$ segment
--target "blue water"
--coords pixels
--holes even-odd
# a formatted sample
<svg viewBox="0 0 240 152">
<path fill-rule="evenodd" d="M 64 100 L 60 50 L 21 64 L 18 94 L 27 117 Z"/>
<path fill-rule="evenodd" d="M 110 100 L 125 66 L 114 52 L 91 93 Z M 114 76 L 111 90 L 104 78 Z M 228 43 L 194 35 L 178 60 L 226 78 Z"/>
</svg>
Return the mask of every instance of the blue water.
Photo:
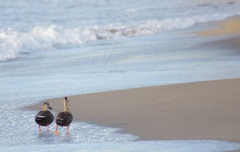
<svg viewBox="0 0 240 152">
<path fill-rule="evenodd" d="M 23 110 L 22 107 L 44 99 L 86 93 L 168 84 L 234 78 L 240 78 L 240 57 L 236 50 L 229 50 L 218 48 L 199 47 L 202 43 L 219 40 L 221 38 L 201 38 L 187 33 L 207 22 L 223 19 L 239 14 L 240 1 L 229 1 L 219 2 L 212 0 L 197 2 L 193 2 L 189 0 L 177 0 L 173 2 L 168 0 L 134 0 L 130 1 L 124 0 L 101 0 L 97 1 L 89 0 L 78 1 L 74 0 L 43 0 L 31 1 L 27 0 L 15 1 L 4 1 L 0 0 L 1 15 L 0 20 L 0 117 L 0 147 L 17 147 L 21 146 L 26 150 L 29 144 L 34 147 L 39 145 L 66 144 L 85 144 L 127 142 L 126 147 L 132 144 L 136 147 L 135 151 L 139 151 L 138 143 L 131 142 L 139 138 L 135 136 L 118 133 L 119 128 L 109 128 L 88 124 L 84 122 L 73 122 L 70 136 L 63 135 L 59 137 L 51 136 L 55 126 L 51 126 L 50 131 L 39 134 L 33 118 L 36 112 Z M 218 148 L 218 142 L 196 141 L 214 145 Z M 140 144 L 147 147 L 152 143 L 144 142 Z M 191 149 L 190 144 L 183 144 L 187 150 Z M 172 144 L 182 144 L 173 140 Z M 114 147 L 114 143 L 109 145 L 110 149 Z M 172 150 L 166 147 L 163 151 Z M 162 145 L 160 140 L 157 144 Z M 57 150 L 52 147 L 52 151 Z M 126 151 L 131 149 L 123 149 Z"/>
</svg>

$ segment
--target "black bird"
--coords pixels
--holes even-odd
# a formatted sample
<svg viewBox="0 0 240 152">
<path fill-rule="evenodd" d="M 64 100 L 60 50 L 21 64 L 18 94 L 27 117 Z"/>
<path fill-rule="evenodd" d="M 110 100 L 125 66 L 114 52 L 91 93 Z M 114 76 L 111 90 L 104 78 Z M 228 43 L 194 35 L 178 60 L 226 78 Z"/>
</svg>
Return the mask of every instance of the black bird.
<svg viewBox="0 0 240 152">
<path fill-rule="evenodd" d="M 54 118 L 53 114 L 48 110 L 46 109 L 53 109 L 50 106 L 48 102 L 45 102 L 44 104 L 43 102 L 42 111 L 39 111 L 35 117 L 35 122 L 39 125 L 39 131 L 41 131 L 41 127 L 40 126 L 47 126 L 47 130 L 49 129 L 49 125 L 53 122 Z"/>
<path fill-rule="evenodd" d="M 66 96 L 64 99 L 64 109 L 62 113 L 61 111 L 58 115 L 56 119 L 56 129 L 55 133 L 56 135 L 60 134 L 58 132 L 58 126 L 67 126 L 67 128 L 66 132 L 68 133 L 69 126 L 71 123 L 73 119 L 73 117 L 70 111 L 69 110 L 68 104 L 69 102 Z"/>
</svg>

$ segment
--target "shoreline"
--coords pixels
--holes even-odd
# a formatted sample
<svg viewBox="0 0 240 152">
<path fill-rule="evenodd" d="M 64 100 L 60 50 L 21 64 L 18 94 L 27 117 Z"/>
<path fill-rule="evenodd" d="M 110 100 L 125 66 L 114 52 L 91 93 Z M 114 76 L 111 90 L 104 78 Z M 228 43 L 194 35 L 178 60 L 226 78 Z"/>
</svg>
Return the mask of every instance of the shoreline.
<svg viewBox="0 0 240 152">
<path fill-rule="evenodd" d="M 122 133 L 137 135 L 141 141 L 144 140 L 222 140 L 236 142 L 240 142 L 239 136 L 240 114 L 239 110 L 240 104 L 240 94 L 238 90 L 240 90 L 240 79 L 229 79 L 225 80 L 219 80 L 200 82 L 177 84 L 123 90 L 95 93 L 78 95 L 68 97 L 70 102 L 70 109 L 74 117 L 74 121 L 79 121 L 109 127 L 120 128 Z M 62 111 L 63 106 L 63 98 L 57 98 L 43 101 L 41 103 L 27 107 L 27 109 L 34 110 L 38 110 L 41 108 L 41 104 L 46 101 L 49 102 L 56 112 Z"/>
<path fill-rule="evenodd" d="M 240 106 L 240 77 L 235 79 L 213 80 L 198 82 L 165 85 L 139 88 L 111 91 L 69 96 L 70 105 L 69 105 L 75 121 L 79 121 L 97 125 L 123 129 L 119 132 L 138 136 L 140 141 L 149 140 L 220 140 L 240 143 L 240 139 L 238 134 L 240 131 L 240 114 L 239 110 Z M 238 16 L 215 22 L 214 28 L 194 33 L 201 37 L 213 37 L 211 41 L 197 45 L 193 47 L 200 48 L 206 50 L 217 49 L 226 55 L 225 61 L 229 55 L 238 57 L 239 53 L 239 31 L 235 28 L 240 24 Z M 56 112 L 63 111 L 63 97 L 42 101 L 38 104 L 26 107 L 27 109 L 34 110 L 40 110 L 43 102 L 49 102 Z M 235 72 L 237 67 L 231 72 Z M 236 62 L 239 60 L 236 57 Z"/>
</svg>

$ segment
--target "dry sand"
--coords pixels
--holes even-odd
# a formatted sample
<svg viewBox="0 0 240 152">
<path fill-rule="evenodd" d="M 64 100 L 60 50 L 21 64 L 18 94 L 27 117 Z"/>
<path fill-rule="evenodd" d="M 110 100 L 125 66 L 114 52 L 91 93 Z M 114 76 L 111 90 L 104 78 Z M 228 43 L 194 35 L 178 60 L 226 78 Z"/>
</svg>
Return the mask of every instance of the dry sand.
<svg viewBox="0 0 240 152">
<path fill-rule="evenodd" d="M 227 19 L 214 22 L 210 23 L 213 25 L 211 29 L 209 29 L 197 32 L 199 35 L 204 36 L 228 36 L 239 35 L 240 33 L 240 16 L 235 16 L 233 17 L 227 18 Z"/>
<path fill-rule="evenodd" d="M 209 29 L 203 30 L 202 30 L 195 32 L 198 36 L 209 37 L 207 38 L 212 38 L 212 40 L 208 42 L 197 45 L 192 48 L 194 48 L 195 47 L 203 49 L 210 49 L 225 50 L 226 52 L 226 56 L 227 58 L 227 54 L 235 55 L 239 55 L 240 53 L 239 49 L 240 47 L 240 16 L 233 16 L 235 17 L 230 17 L 226 19 L 213 22 L 206 23 Z"/>
<path fill-rule="evenodd" d="M 234 79 L 230 80 L 225 80 L 191 83 L 170 85 L 123 90 L 72 96 L 69 97 L 71 110 L 74 116 L 74 121 L 81 121 L 111 127 L 122 128 L 123 132 L 133 134 L 139 136 L 141 140 L 193 140 L 200 139 L 223 140 L 240 142 L 240 79 Z M 57 112 L 61 111 L 63 107 L 63 98 L 59 98 L 55 99 L 47 100 Z M 39 110 L 43 101 L 38 105 L 31 106 L 27 108 L 35 110 Z"/>
</svg>

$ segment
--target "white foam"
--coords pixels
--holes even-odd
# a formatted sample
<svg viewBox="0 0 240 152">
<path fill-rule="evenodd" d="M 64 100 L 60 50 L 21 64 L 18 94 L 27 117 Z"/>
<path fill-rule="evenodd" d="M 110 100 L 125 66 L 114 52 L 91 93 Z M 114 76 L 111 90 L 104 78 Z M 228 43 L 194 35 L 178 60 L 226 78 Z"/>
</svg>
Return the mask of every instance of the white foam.
<svg viewBox="0 0 240 152">
<path fill-rule="evenodd" d="M 143 141 L 135 142 L 113 143 L 106 143 L 84 144 L 64 144 L 44 145 L 26 146 L 10 147 L 0 148 L 0 151 L 8 152 L 23 151 L 28 152 L 32 151 L 39 152 L 56 152 L 60 151 L 65 152 L 63 151 L 80 152 L 90 151 L 93 152 L 104 152 L 108 151 L 121 152 L 158 152 L 160 151 L 169 152 L 222 152 L 240 150 L 240 144 L 236 143 L 232 143 L 223 141 L 201 140 L 183 141 L 176 141 L 172 140 L 174 141 Z"/>
<path fill-rule="evenodd" d="M 64 47 L 72 47 L 86 43 L 92 41 L 105 39 L 104 40 L 116 39 L 124 37 L 129 37 L 149 35 L 157 33 L 163 31 L 167 31 L 171 30 L 182 29 L 192 26 L 197 23 L 201 23 L 207 21 L 221 19 L 227 17 L 226 15 L 214 14 L 209 16 L 195 16 L 187 18 L 167 18 L 159 20 L 152 20 L 144 21 L 132 24 L 111 24 L 103 26 L 78 27 L 65 27 L 53 25 L 47 26 L 35 26 L 28 31 L 20 31 L 12 29 L 4 29 L 0 30 L 0 61 L 14 59 L 20 56 L 24 53 L 29 53 L 33 51 L 46 50 L 58 49 Z"/>
<path fill-rule="evenodd" d="M 93 143 L 116 142 L 123 142 L 130 141 L 138 139 L 138 137 L 133 135 L 127 134 L 121 134 L 117 132 L 121 129 L 115 128 L 108 128 L 94 125 L 81 122 L 82 123 L 76 122 L 72 122 L 69 130 L 69 134 L 66 134 L 66 127 L 59 127 L 59 134 L 57 137 L 54 133 L 56 126 L 54 122 L 49 126 L 49 131 L 47 131 L 46 127 L 42 127 L 42 131 L 40 133 L 38 130 L 38 125 L 34 122 L 34 117 L 38 111 L 19 110 L 18 107 L 23 107 L 26 103 L 10 103 L 6 104 L 1 104 L 0 108 L 1 130 L 0 147 L 5 147 L 31 145 L 59 144 L 64 143 L 76 143 L 74 144 L 81 143 Z M 53 113 L 55 117 L 56 117 L 56 113 Z"/>
</svg>

